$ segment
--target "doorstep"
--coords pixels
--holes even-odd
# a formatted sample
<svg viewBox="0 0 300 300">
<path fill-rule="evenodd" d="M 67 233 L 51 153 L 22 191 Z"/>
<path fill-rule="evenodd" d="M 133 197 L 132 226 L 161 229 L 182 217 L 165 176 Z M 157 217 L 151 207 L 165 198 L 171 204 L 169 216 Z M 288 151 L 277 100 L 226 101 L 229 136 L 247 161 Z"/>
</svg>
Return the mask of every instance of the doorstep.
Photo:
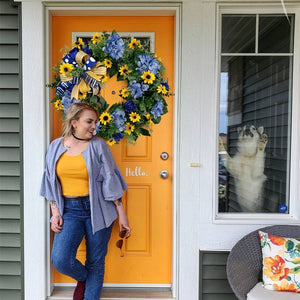
<svg viewBox="0 0 300 300">
<path fill-rule="evenodd" d="M 150 299 L 157 300 L 176 300 L 172 296 L 172 291 L 168 288 L 112 288 L 104 287 L 102 291 L 101 300 L 135 300 L 152 300 Z M 46 299 L 49 300 L 73 300 L 72 294 L 73 296 L 74 287 L 55 287 L 53 291 L 51 296 Z"/>
</svg>

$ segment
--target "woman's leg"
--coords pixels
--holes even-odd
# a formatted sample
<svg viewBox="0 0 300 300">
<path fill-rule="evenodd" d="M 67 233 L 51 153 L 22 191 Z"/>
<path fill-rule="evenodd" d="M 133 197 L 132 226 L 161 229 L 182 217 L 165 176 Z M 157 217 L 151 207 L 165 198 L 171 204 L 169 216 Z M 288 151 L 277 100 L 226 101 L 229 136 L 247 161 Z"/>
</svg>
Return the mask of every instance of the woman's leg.
<svg viewBox="0 0 300 300">
<path fill-rule="evenodd" d="M 84 300 L 99 300 L 102 288 L 104 275 L 105 257 L 107 253 L 107 249 L 109 240 L 111 235 L 113 224 L 109 227 L 98 231 L 93 235 L 92 230 L 91 221 L 90 219 L 86 221 L 86 262 L 87 274 L 85 294 Z"/>
<path fill-rule="evenodd" d="M 77 219 L 73 219 L 68 217 L 64 217 L 63 228 L 60 233 L 55 233 L 54 243 L 52 248 L 51 261 L 55 268 L 60 272 L 73 278 L 78 281 L 82 281 L 86 280 L 87 274 L 87 270 L 84 265 L 80 264 L 82 263 L 76 259 L 77 250 L 84 236 L 85 232 L 85 222 Z"/>
</svg>

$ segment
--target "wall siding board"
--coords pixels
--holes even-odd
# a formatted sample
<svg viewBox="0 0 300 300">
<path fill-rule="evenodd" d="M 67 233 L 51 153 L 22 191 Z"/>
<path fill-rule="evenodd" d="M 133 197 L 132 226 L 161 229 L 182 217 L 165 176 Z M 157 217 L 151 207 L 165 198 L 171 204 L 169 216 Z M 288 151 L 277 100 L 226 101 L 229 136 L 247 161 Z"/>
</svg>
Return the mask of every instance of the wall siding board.
<svg viewBox="0 0 300 300">
<path fill-rule="evenodd" d="M 200 251 L 199 254 L 199 300 L 235 300 L 237 299 L 234 295 L 230 286 L 227 279 L 226 270 L 226 265 L 227 259 L 229 252 L 221 251 Z"/>
<path fill-rule="evenodd" d="M 23 254 L 22 249 L 23 240 L 22 209 L 22 193 L 21 189 L 22 181 L 22 163 L 21 159 L 22 147 L 21 111 L 22 107 L 20 85 L 21 87 L 21 79 L 20 75 L 21 71 L 20 33 L 21 7 L 19 4 L 10 5 L 14 1 L 6 0 L 1 0 L 0 3 L 0 299 L 11 300 L 18 300 L 23 299 L 23 263 L 22 258 Z"/>
<path fill-rule="evenodd" d="M 1 247 L 0 250 L 0 261 L 7 261 L 14 262 L 12 261 L 20 262 L 21 260 L 21 253 L 20 249 L 16 248 L 5 247 Z"/>
<path fill-rule="evenodd" d="M 19 90 L 17 89 L 0 89 L 0 103 L 19 103 L 20 99 Z"/>
</svg>

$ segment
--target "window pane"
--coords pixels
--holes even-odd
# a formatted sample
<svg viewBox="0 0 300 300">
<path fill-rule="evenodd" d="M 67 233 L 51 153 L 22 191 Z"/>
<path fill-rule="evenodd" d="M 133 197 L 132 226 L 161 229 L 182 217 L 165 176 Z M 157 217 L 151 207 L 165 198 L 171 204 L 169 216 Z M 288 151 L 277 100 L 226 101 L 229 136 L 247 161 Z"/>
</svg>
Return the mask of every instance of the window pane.
<svg viewBox="0 0 300 300">
<path fill-rule="evenodd" d="M 261 53 L 289 53 L 293 52 L 292 36 L 293 32 L 293 27 L 294 17 L 291 15 L 287 17 L 285 15 L 279 16 L 273 16 L 270 15 L 266 16 L 259 16 L 259 32 L 258 51 Z"/>
<path fill-rule="evenodd" d="M 244 15 L 222 15 L 222 45 L 221 49 L 222 53 L 253 53 L 255 50 L 255 35 L 256 17 L 252 15 L 242 16 Z"/>
<path fill-rule="evenodd" d="M 291 81 L 291 75 L 292 57 L 282 56 L 223 56 L 221 67 L 219 137 L 219 212 L 279 212 L 279 207 L 283 213 L 288 212 L 289 200 L 289 163 L 288 159 L 290 148 L 290 133 Z"/>
</svg>

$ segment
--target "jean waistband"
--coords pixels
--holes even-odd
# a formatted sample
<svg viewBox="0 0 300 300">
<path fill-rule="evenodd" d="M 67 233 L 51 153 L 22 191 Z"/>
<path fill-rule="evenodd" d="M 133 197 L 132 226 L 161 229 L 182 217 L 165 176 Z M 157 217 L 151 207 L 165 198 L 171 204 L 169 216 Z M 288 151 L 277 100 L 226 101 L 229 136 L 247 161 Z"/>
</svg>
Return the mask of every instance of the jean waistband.
<svg viewBox="0 0 300 300">
<path fill-rule="evenodd" d="M 77 201 L 82 202 L 80 201 L 85 201 L 89 200 L 89 195 L 85 195 L 87 196 L 79 196 L 69 197 L 63 196 L 65 202 L 66 201 Z"/>
</svg>

